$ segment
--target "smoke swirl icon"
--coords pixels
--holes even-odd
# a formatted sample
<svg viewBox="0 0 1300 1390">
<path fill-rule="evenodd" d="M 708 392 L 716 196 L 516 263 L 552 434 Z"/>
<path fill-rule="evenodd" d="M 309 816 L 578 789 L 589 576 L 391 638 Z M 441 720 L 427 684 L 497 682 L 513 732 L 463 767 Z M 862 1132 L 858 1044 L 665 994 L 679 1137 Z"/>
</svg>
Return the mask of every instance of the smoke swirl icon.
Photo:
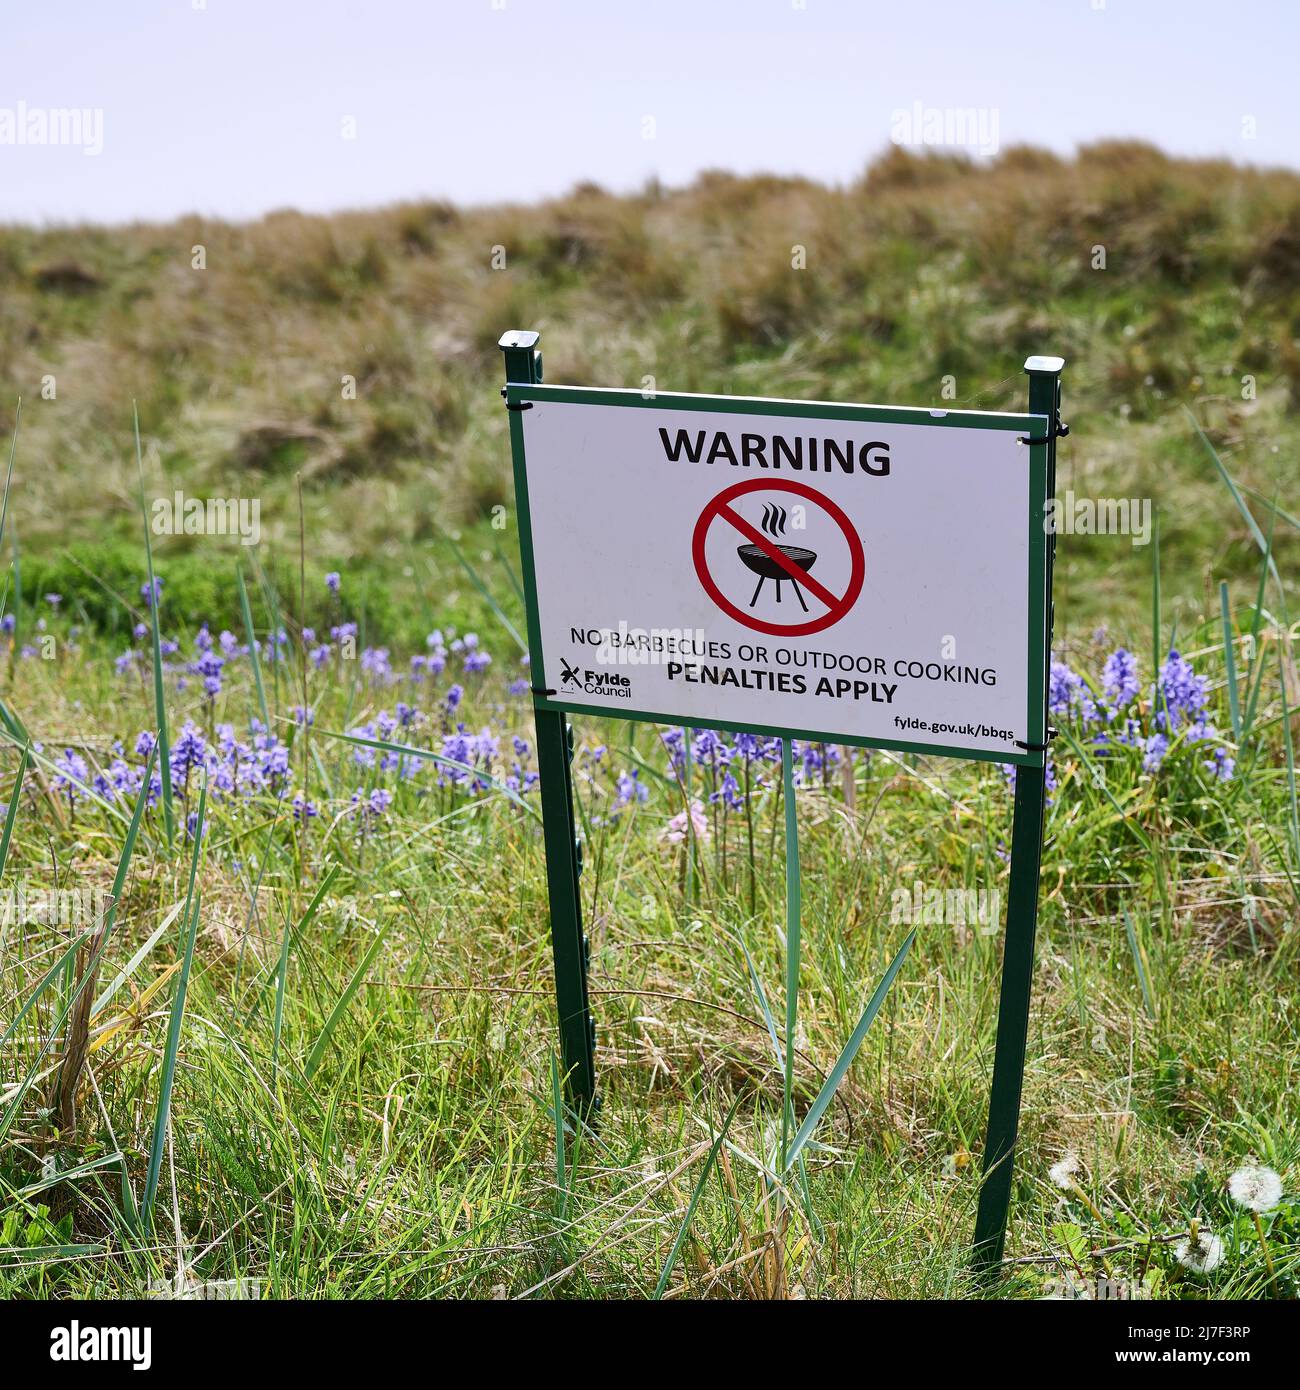
<svg viewBox="0 0 1300 1390">
<path fill-rule="evenodd" d="M 804 613 L 809 611 L 798 582 L 761 546 L 750 543 L 737 547 L 737 554 L 746 567 L 760 577 L 749 604 L 750 609 L 755 607 L 766 582 L 774 581 L 776 602 L 781 603 L 783 583 L 789 582 Z M 764 503 L 760 529 L 775 540 L 786 533 L 788 514 L 785 508 L 776 504 Z M 778 543 L 775 548 L 804 573 L 810 571 L 817 557 L 815 552 L 805 548 Z"/>
</svg>

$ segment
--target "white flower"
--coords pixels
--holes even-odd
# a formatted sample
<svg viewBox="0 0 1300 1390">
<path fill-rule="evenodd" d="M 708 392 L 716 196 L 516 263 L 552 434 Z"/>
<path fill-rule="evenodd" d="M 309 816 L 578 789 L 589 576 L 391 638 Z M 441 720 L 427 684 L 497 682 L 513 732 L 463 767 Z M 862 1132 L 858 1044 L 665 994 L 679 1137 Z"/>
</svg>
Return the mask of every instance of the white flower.
<svg viewBox="0 0 1300 1390">
<path fill-rule="evenodd" d="M 1194 1273 L 1207 1274 L 1216 1268 L 1222 1261 L 1224 1253 L 1224 1246 L 1221 1239 L 1204 1229 L 1198 1233 L 1194 1244 L 1188 1238 L 1177 1243 L 1174 1248 L 1174 1253 L 1179 1263 Z"/>
<path fill-rule="evenodd" d="M 1074 1188 L 1073 1176 L 1080 1168 L 1078 1156 L 1072 1152 L 1066 1152 L 1060 1160 L 1049 1169 L 1049 1178 L 1058 1188 L 1068 1191 Z"/>
<path fill-rule="evenodd" d="M 1283 1187 L 1279 1175 L 1269 1167 L 1248 1165 L 1238 1169 L 1230 1177 L 1228 1183 L 1229 1194 L 1238 1204 L 1256 1213 L 1267 1212 L 1277 1205 L 1283 1196 Z"/>
</svg>

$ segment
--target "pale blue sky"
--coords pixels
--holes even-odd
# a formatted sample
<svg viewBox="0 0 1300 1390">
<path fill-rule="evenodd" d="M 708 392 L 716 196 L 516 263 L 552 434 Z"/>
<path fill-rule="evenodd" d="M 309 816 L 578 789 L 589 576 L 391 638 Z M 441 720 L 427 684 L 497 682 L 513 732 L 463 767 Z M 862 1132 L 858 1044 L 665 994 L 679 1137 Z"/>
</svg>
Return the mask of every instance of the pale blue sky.
<svg viewBox="0 0 1300 1390">
<path fill-rule="evenodd" d="M 705 167 L 799 173 L 835 183 L 851 179 L 889 142 L 895 110 L 982 108 L 1001 146 L 1028 141 L 1062 151 L 1103 136 L 1142 137 L 1176 153 L 1223 156 L 1250 163 L 1300 165 L 1295 65 L 1300 46 L 1300 4 L 1290 0 L 710 0 L 77 0 L 4 1 L 0 69 L 0 221 L 166 218 L 188 211 L 244 218 L 284 205 L 324 211 L 434 195 L 465 203 L 535 199 L 589 178 L 617 191 L 638 186 L 650 173 L 677 185 Z M 13 130 L 24 110 L 77 107 L 103 110 L 102 153 L 90 157 L 79 147 L 5 143 L 5 112 Z M 355 118 L 356 139 L 342 138 L 348 117 Z"/>
</svg>

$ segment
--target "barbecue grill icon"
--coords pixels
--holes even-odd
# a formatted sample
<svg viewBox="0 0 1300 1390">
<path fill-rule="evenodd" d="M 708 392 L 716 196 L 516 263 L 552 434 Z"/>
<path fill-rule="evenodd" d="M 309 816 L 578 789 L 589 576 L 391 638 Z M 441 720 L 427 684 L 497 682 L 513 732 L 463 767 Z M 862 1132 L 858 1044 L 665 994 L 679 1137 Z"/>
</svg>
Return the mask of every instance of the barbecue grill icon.
<svg viewBox="0 0 1300 1390">
<path fill-rule="evenodd" d="M 780 604 L 782 583 L 789 582 L 804 613 L 809 611 L 799 584 L 787 569 L 758 544 L 751 543 L 737 547 L 737 554 L 747 568 L 760 577 L 748 607 L 754 608 L 766 581 L 772 580 L 776 587 L 776 602 Z M 786 533 L 787 513 L 784 507 L 765 503 L 761 528 L 774 538 Z M 802 547 L 777 544 L 776 549 L 789 561 L 803 573 L 810 571 L 817 557 L 816 552 Z"/>
</svg>

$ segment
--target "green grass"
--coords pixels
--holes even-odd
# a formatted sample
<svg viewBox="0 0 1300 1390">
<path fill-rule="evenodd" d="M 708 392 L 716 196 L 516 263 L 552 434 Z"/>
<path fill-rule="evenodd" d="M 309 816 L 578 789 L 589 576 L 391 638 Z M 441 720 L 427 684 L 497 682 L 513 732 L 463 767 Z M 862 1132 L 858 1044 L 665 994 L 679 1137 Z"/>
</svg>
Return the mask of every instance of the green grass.
<svg viewBox="0 0 1300 1390">
<path fill-rule="evenodd" d="M 159 808 L 146 813 L 106 959 L 105 979 L 136 959 L 128 980 L 94 1017 L 77 1132 L 60 1136 L 39 1108 L 77 981 L 57 971 L 3 1057 L 5 1098 L 35 1073 L 0 1159 L 2 1205 L 29 1234 L 3 1253 L 0 1282 L 8 1295 L 130 1295 L 177 1278 L 178 1248 L 189 1280 L 252 1279 L 274 1296 L 651 1296 L 671 1263 L 665 1295 L 950 1296 L 974 1291 L 966 1269 L 994 1023 L 1000 933 L 925 924 L 778 1204 L 772 1181 L 785 1105 L 782 919 L 786 911 L 780 771 L 754 807 L 755 911 L 749 911 L 748 826 L 736 813 L 700 841 L 689 903 L 679 850 L 657 838 L 682 803 L 649 730 L 581 721 L 578 790 L 588 837 L 584 888 L 604 1107 L 595 1133 L 568 1128 L 564 1185 L 557 1188 L 552 1062 L 555 1040 L 539 825 L 504 793 L 420 796 L 402 785 L 384 825 L 360 844 L 345 811 L 355 745 L 314 739 L 334 790 L 305 832 L 289 816 L 211 800 L 183 1032 L 166 1003 L 185 953 L 190 852 L 169 857 Z M 1296 874 L 1274 640 L 1239 665 L 1242 681 L 1266 683 L 1238 782 L 1214 784 L 1191 751 L 1145 778 L 1133 757 L 1102 769 L 1082 744 L 1057 750 L 1024 1110 L 1005 1296 L 1037 1296 L 1052 1281 L 1102 1273 L 1152 1284 L 1158 1296 L 1268 1295 L 1254 1228 L 1233 1219 L 1221 1185 L 1253 1153 L 1296 1182 Z M 997 769 L 875 756 L 858 762 L 853 812 L 834 777 L 797 792 L 802 864 L 800 987 L 790 1089 L 796 1125 L 807 1115 L 909 927 L 889 920 L 898 887 L 1004 886 L 1011 795 Z M 152 722 L 148 681 L 111 707 L 97 695 L 105 653 L 89 648 L 55 663 L 20 662 L 10 697 L 54 746 L 77 730 L 88 747 Z M 47 883 L 50 846 L 68 883 L 111 875 L 124 830 L 91 802 L 67 806 L 27 772 L 5 882 Z M 33 921 L 6 926 L 1 967 L 6 1012 L 25 999 L 62 952 L 65 935 Z M 1196 1218 L 1236 1245 L 1209 1280 L 1180 1274 L 1167 1243 Z M 526 701 L 503 696 L 504 675 L 470 677 L 466 717 L 530 735 Z M 312 680 L 318 726 L 346 726 L 386 699 L 321 678 Z M 1292 1289 L 1300 1256 L 1294 1206 L 1270 1218 L 1275 1276 Z M 613 772 L 644 763 L 651 800 L 613 820 Z M 253 670 L 233 665 L 220 715 L 257 711 Z M 1200 669 L 1222 676 L 1221 616 L 1187 641 Z M 1046 1179 L 1064 1150 L 1078 1152 L 1089 1208 Z M 151 1239 L 123 1193 L 148 1194 L 158 1184 Z M 168 1083 L 171 1122 L 164 1164 L 156 1119 Z M 44 1159 L 76 1174 L 51 1187 Z M 95 738 L 87 738 L 84 708 L 98 699 Z M 711 786 L 710 768 L 695 766 L 695 794 Z M 703 1167 L 733 1106 L 706 1182 Z"/>
</svg>

